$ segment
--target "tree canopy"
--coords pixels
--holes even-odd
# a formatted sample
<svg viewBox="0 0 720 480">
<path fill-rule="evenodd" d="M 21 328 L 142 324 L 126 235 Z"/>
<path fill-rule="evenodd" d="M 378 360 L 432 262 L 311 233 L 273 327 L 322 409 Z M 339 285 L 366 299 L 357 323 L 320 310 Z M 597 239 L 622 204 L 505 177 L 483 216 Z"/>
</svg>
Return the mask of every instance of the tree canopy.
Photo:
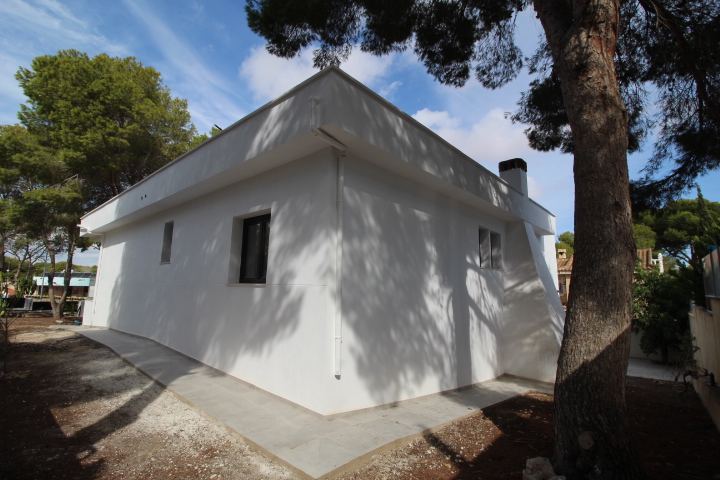
<svg viewBox="0 0 720 480">
<path fill-rule="evenodd" d="M 77 226 L 82 215 L 118 194 L 196 145 L 207 136 L 199 136 L 190 120 L 186 101 L 173 97 L 155 69 L 144 66 L 134 58 L 116 58 L 103 54 L 90 58 L 87 54 L 73 50 L 63 50 L 54 55 L 36 57 L 29 68 L 21 67 L 15 75 L 27 98 L 18 115 L 22 125 L 0 126 L 0 233 L 3 249 L 14 234 L 21 233 L 27 242 L 41 241 L 50 259 L 50 274 L 54 274 L 57 254 L 67 252 L 70 264 L 76 247 L 88 247 L 90 242 L 80 238 Z M 68 292 L 70 271 L 66 270 L 65 289 L 56 303 L 54 291 L 50 297 L 56 317 L 62 316 L 63 306 Z"/>
<path fill-rule="evenodd" d="M 41 145 L 54 151 L 63 167 L 63 174 L 68 176 L 77 175 L 83 181 L 89 208 L 99 205 L 127 188 L 188 150 L 196 134 L 185 100 L 173 98 L 156 70 L 145 66 L 133 58 L 114 58 L 102 53 L 91 59 L 87 54 L 72 50 L 64 50 L 55 55 L 48 55 L 35 58 L 30 68 L 20 68 L 16 76 L 29 102 L 21 106 L 19 117 L 22 123 Z"/>
<path fill-rule="evenodd" d="M 529 124 L 527 134 L 533 147 L 544 150 L 559 149 L 574 155 L 575 201 L 575 248 L 572 289 L 569 298 L 555 386 L 555 470 L 572 478 L 643 479 L 643 473 L 625 415 L 624 380 L 628 359 L 632 310 L 632 280 L 636 256 L 632 225 L 627 152 L 637 150 L 651 128 L 659 130 L 654 157 L 648 166 L 648 176 L 635 184 L 635 201 L 654 206 L 690 187 L 697 176 L 720 165 L 720 61 L 720 4 L 707 0 L 494 0 L 401 0 L 390 2 L 375 0 L 246 0 L 247 19 L 252 30 L 265 38 L 270 53 L 289 58 L 311 45 L 316 47 L 314 59 L 316 67 L 340 64 L 354 47 L 379 55 L 411 48 L 437 81 L 460 87 L 473 75 L 484 86 L 496 89 L 516 77 L 525 63 L 536 76 L 513 119 Z M 515 43 L 516 14 L 532 4 L 545 34 L 545 40 L 527 63 Z M 674 164 L 668 175 L 658 179 L 654 177 L 668 161 Z M 580 448 L 578 437 L 592 438 L 590 450 Z"/>
<path fill-rule="evenodd" d="M 542 151 L 558 149 L 567 153 L 574 152 L 574 144 L 562 93 L 562 85 L 549 43 L 544 40 L 530 58 L 526 58 L 515 43 L 516 15 L 531 4 L 529 0 L 481 1 L 436 1 L 405 0 L 399 1 L 355 0 L 324 2 L 321 9 L 314 0 L 247 0 L 248 22 L 252 30 L 267 39 L 267 50 L 286 59 L 295 56 L 305 47 L 315 46 L 314 63 L 317 68 L 339 64 L 348 57 L 354 47 L 379 55 L 412 49 L 435 79 L 448 85 L 463 86 L 471 76 L 488 88 L 497 88 L 514 79 L 524 66 L 537 77 L 520 100 L 512 119 L 528 125 L 526 132 L 532 147 Z M 657 206 L 691 188 L 698 176 L 720 167 L 720 53 L 715 47 L 720 41 L 720 4 L 706 0 L 635 0 L 621 3 L 614 64 L 627 114 L 628 152 L 637 151 L 654 128 L 658 130 L 654 154 L 646 169 L 646 176 L 634 183 L 635 200 L 640 204 Z M 555 2 L 536 2 L 536 7 Z M 661 175 L 669 167 L 669 174 Z"/>
<path fill-rule="evenodd" d="M 687 278 L 687 272 L 681 269 L 673 270 L 663 273 L 653 270 L 647 271 L 638 265 L 633 286 L 633 331 L 641 334 L 640 343 L 642 351 L 646 354 L 656 353 L 659 349 L 663 363 L 668 363 L 670 351 L 689 347 L 690 341 L 690 330 L 688 313 L 692 296 L 692 285 Z"/>
<path fill-rule="evenodd" d="M 656 235 L 656 247 L 681 260 L 686 264 L 700 269 L 700 260 L 709 253 L 709 245 L 717 245 L 720 240 L 720 203 L 707 201 L 698 190 L 698 199 L 680 199 L 668 202 L 663 208 L 636 212 L 636 227 L 649 229 Z"/>
<path fill-rule="evenodd" d="M 560 249 L 566 250 L 566 255 L 568 258 L 574 255 L 574 235 L 571 231 L 566 231 L 559 235 L 557 239 L 556 246 L 556 252 Z"/>
</svg>

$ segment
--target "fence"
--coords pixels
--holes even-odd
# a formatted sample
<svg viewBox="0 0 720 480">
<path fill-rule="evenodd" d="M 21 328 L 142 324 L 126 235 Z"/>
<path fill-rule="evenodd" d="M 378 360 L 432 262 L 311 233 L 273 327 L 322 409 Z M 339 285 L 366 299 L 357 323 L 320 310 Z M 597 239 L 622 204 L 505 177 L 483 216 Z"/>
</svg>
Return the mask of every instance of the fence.
<svg viewBox="0 0 720 480">
<path fill-rule="evenodd" d="M 695 354 L 695 358 L 699 366 L 715 374 L 716 379 L 720 380 L 720 251 L 716 250 L 703 259 L 705 290 L 709 310 L 697 307 L 691 312 L 690 319 L 691 329 L 696 345 L 699 349 Z M 693 381 L 695 388 L 714 421 L 716 426 L 720 431 L 720 388 L 710 386 L 708 380 L 703 378 Z"/>
</svg>

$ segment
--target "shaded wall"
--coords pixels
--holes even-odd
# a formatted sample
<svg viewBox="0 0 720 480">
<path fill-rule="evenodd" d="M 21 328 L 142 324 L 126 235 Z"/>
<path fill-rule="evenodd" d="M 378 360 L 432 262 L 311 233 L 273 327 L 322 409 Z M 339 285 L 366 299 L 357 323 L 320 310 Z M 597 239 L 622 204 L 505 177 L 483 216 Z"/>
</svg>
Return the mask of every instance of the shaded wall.
<svg viewBox="0 0 720 480">
<path fill-rule="evenodd" d="M 558 357 L 563 331 L 565 313 L 556 290 L 555 278 L 547 264 L 543 252 L 545 242 L 538 237 L 527 222 L 508 222 L 507 229 L 505 276 L 504 321 L 503 338 L 503 366 L 505 373 L 546 381 L 554 382 Z"/>
<path fill-rule="evenodd" d="M 337 411 L 381 404 L 476 383 L 502 374 L 499 341 L 502 324 L 503 287 L 504 270 L 479 267 L 479 228 L 483 227 L 505 236 L 504 222 L 357 158 L 349 157 L 346 161 L 342 296 L 343 318 L 342 380 L 331 382 L 332 396 L 338 399 Z"/>
<path fill-rule="evenodd" d="M 94 323 L 150 338 L 271 392 L 317 411 L 326 411 L 326 398 L 318 388 L 325 376 L 331 375 L 331 343 L 328 339 L 328 312 L 332 312 L 329 289 L 334 275 L 328 260 L 334 253 L 334 160 L 327 150 L 234 185 L 108 233 L 105 237 L 95 300 Z M 239 272 L 231 273 L 232 241 L 233 218 L 240 216 L 251 216 L 269 211 L 272 216 L 267 278 L 267 285 L 244 285 L 228 282 L 228 277 L 239 278 Z M 164 223 L 174 221 L 171 262 L 160 265 Z"/>
</svg>

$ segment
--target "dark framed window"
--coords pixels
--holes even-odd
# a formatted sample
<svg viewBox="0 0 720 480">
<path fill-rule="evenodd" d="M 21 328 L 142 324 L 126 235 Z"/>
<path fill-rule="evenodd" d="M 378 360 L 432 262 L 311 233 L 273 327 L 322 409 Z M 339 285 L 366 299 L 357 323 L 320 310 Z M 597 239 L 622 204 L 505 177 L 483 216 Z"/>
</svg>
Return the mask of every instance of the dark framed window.
<svg viewBox="0 0 720 480">
<path fill-rule="evenodd" d="M 172 241 L 174 225 L 174 220 L 169 222 L 165 223 L 164 228 L 163 241 L 162 245 L 161 258 L 161 263 L 170 263 L 171 254 L 172 246 Z"/>
<path fill-rule="evenodd" d="M 243 223 L 240 274 L 239 283 L 266 283 L 266 277 L 270 229 L 270 214 L 245 219 Z"/>
<path fill-rule="evenodd" d="M 501 235 L 486 229 L 480 227 L 479 232 L 479 246 L 480 268 L 495 269 L 502 269 L 501 239 Z"/>
</svg>

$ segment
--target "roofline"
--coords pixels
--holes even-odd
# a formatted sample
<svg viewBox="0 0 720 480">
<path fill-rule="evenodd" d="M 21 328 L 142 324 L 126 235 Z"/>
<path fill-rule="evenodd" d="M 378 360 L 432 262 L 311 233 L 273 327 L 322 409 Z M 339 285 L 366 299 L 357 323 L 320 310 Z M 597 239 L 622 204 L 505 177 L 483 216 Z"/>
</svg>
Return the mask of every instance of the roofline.
<svg viewBox="0 0 720 480">
<path fill-rule="evenodd" d="M 208 143 L 216 140 L 228 132 L 240 126 L 256 116 L 282 102 L 307 85 L 326 75 L 336 73 L 344 80 L 363 90 L 407 121 L 411 122 L 430 135 L 434 140 L 444 144 L 458 153 L 463 160 L 481 168 L 485 172 L 491 174 L 508 187 L 521 193 L 513 186 L 501 177 L 470 157 L 465 153 L 404 111 L 335 65 L 323 69 L 274 99 L 261 106 L 211 137 L 197 146 L 171 161 L 127 189 L 81 216 L 81 220 L 101 209 L 116 198 L 124 195 L 141 186 L 151 178 L 172 166 L 197 149 L 204 146 Z M 538 203 L 528 197 L 532 202 L 554 218 L 554 214 Z"/>
<path fill-rule="evenodd" d="M 235 122 L 192 149 L 186 152 L 158 169 L 117 195 L 107 200 L 107 201 L 80 217 L 81 220 L 103 207 L 114 199 L 123 195 L 140 186 L 149 179 L 163 171 L 182 159 L 197 149 L 219 138 L 224 134 L 238 127 L 249 120 L 293 95 L 295 91 L 299 90 L 316 79 L 328 74 L 329 71 L 335 70 L 342 74 L 346 78 L 353 80 L 350 76 L 335 66 L 323 69 L 278 97 L 268 102 Z"/>
</svg>

